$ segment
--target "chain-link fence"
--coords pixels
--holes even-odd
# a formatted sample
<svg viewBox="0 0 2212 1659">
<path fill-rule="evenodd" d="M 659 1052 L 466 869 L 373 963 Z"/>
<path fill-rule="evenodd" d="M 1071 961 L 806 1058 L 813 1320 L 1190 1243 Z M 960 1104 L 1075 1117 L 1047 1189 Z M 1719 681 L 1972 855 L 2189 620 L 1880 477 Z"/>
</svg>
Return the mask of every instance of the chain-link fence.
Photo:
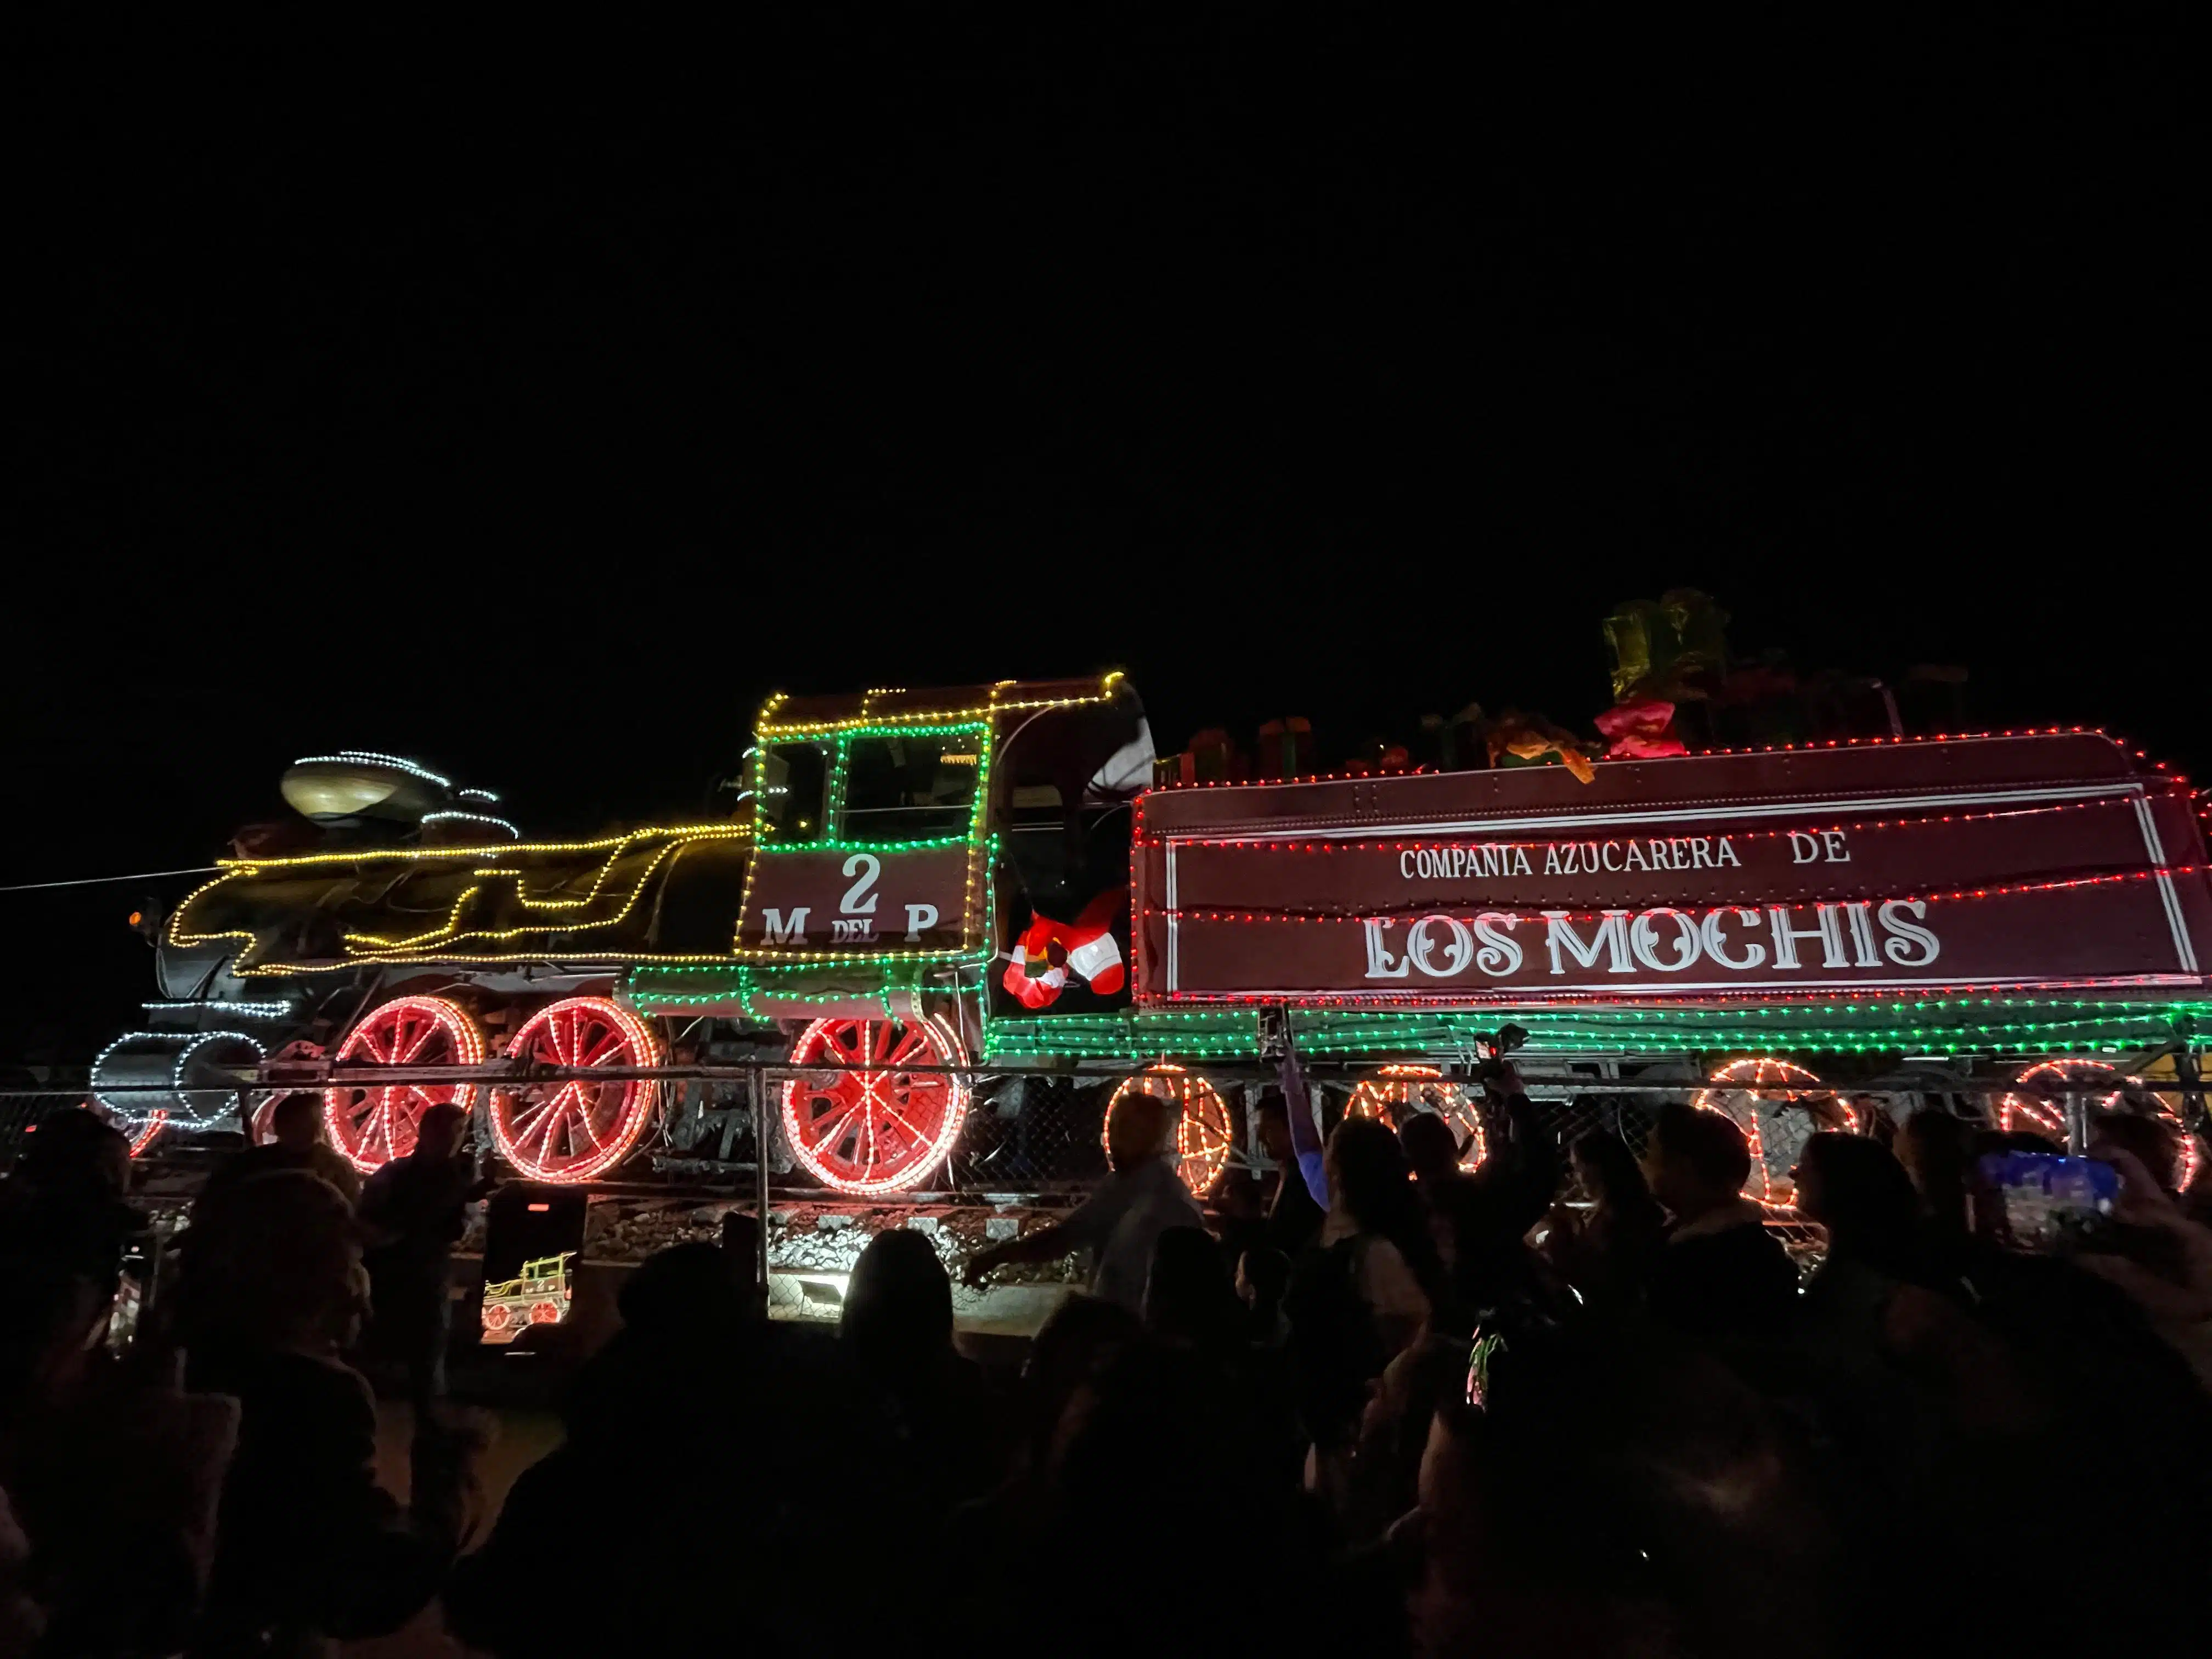
<svg viewBox="0 0 2212 1659">
<path fill-rule="evenodd" d="M 148 1166 L 187 1168 L 267 1133 L 271 1104 L 287 1092 L 343 1103 L 328 1109 L 387 1113 L 404 1146 L 412 1119 L 430 1102 L 451 1099 L 471 1109 L 486 1149 L 512 1144 L 536 1114 L 568 1113 L 579 1136 L 604 1136 L 613 1122 L 629 1137 L 626 1157 L 593 1184 L 729 1184 L 765 1171 L 775 1191 L 933 1202 L 963 1197 L 1079 1195 L 1105 1176 L 1104 1122 L 1117 1095 L 1141 1089 L 1174 1105 L 1182 1172 L 1198 1191 L 1240 1171 L 1272 1175 L 1284 1150 L 1264 1121 L 1280 1100 L 1273 1069 L 1246 1062 L 1194 1065 L 1087 1063 L 1079 1070 L 755 1063 L 626 1070 L 348 1068 L 276 1089 L 241 1076 L 234 1088 L 58 1087 L 0 1093 L 0 1160 L 16 1156 L 41 1115 L 90 1104 L 125 1131 Z M 1739 1061 L 1709 1074 L 1678 1061 L 1622 1060 L 1523 1066 L 1521 1080 L 1541 1123 L 1563 1148 L 1589 1132 L 1616 1135 L 1638 1152 L 1661 1104 L 1675 1100 L 1726 1112 L 1743 1127 L 1759 1162 L 1754 1197 L 1786 1198 L 1789 1170 L 1807 1136 L 1821 1128 L 1888 1137 L 1914 1111 L 1942 1110 L 1979 1127 L 2037 1133 L 2079 1149 L 2087 1114 L 2117 1112 L 2160 1119 L 2194 1156 L 2204 1113 L 2193 1066 L 2181 1082 L 2137 1078 L 2097 1061 L 2023 1062 L 2023 1074 L 1829 1085 L 1781 1060 Z M 1305 1075 L 1324 1135 L 1348 1112 L 1402 1126 L 1410 1115 L 1437 1112 L 1450 1121 L 1471 1168 L 1486 1152 L 1480 1087 L 1434 1065 L 1313 1065 Z M 489 1133 L 497 1112 L 507 1139 Z"/>
<path fill-rule="evenodd" d="M 1288 1156 L 1274 1070 L 1247 1061 L 1194 1066 L 1090 1063 L 1077 1070 L 745 1064 L 519 1076 L 511 1069 L 355 1070 L 284 1091 L 240 1079 L 234 1090 L 52 1089 L 0 1094 L 0 1160 L 17 1157 L 45 1115 L 92 1105 L 128 1134 L 149 1190 L 188 1190 L 214 1158 L 266 1134 L 271 1103 L 288 1091 L 392 1115 L 386 1147 L 408 1144 L 408 1115 L 441 1097 L 469 1105 L 493 1164 L 536 1114 L 570 1111 L 583 1135 L 608 1134 L 605 1101 L 635 1117 L 629 1153 L 590 1180 L 599 1194 L 643 1199 L 725 1194 L 815 1207 L 1050 1209 L 1075 1202 L 1107 1173 L 1103 1126 L 1117 1094 L 1143 1089 L 1175 1106 L 1178 1169 L 1197 1194 L 1229 1206 L 1280 1176 Z M 2182 1182 L 2203 1158 L 2203 1106 L 2191 1065 L 2180 1082 L 2154 1082 L 2092 1061 L 2045 1062 L 1986 1079 L 1946 1073 L 1832 1087 L 1783 1061 L 1737 1061 L 1711 1074 L 1679 1061 L 1626 1058 L 1527 1064 L 1521 1079 L 1542 1128 L 1563 1151 L 1587 1133 L 1613 1134 L 1638 1153 L 1659 1108 L 1677 1101 L 1724 1112 L 1743 1127 L 1755 1158 L 1749 1193 L 1785 1223 L 1793 1218 L 1790 1172 L 1808 1137 L 1821 1128 L 1887 1137 L 1915 1111 L 1942 1110 L 1983 1129 L 2039 1134 L 2078 1152 L 2098 1112 L 2157 1118 L 2171 1132 Z M 1444 1116 L 1472 1169 L 1488 1152 L 1480 1086 L 1434 1065 L 1314 1065 L 1306 1074 L 1323 1135 L 1347 1114 L 1379 1118 L 1396 1128 L 1423 1112 Z M 1565 1202 L 1582 1201 L 1566 1161 Z"/>
<path fill-rule="evenodd" d="M 1141 1088 L 1174 1104 L 1178 1171 L 1221 1221 L 1259 1212 L 1274 1180 L 1296 1179 L 1273 1069 L 1246 1062 L 1180 1066 L 1091 1063 L 1079 1071 L 922 1066 L 893 1075 L 872 1068 L 755 1063 L 594 1075 L 585 1087 L 642 1101 L 645 1115 L 629 1156 L 592 1181 L 585 1259 L 617 1267 L 674 1243 L 718 1237 L 727 1211 L 760 1216 L 761 1265 L 781 1310 L 793 1316 L 836 1317 L 850 1271 L 868 1239 L 889 1226 L 925 1233 L 953 1272 L 978 1248 L 1050 1222 L 1105 1176 L 1104 1125 L 1116 1094 Z M 1791 1173 L 1808 1137 L 1822 1129 L 1888 1138 L 1917 1111 L 1942 1111 L 1979 1129 L 2036 1135 L 2053 1147 L 2080 1151 L 2105 1112 L 2153 1118 L 2164 1124 L 2174 1152 L 2173 1184 L 2185 1186 L 2207 1153 L 2203 1107 L 2192 1065 L 2181 1082 L 2149 1081 L 2093 1061 L 2046 1062 L 1990 1079 L 1946 1073 L 1831 1087 L 1791 1070 L 1717 1070 L 1625 1057 L 1524 1066 L 1521 1075 L 1540 1133 L 1563 1155 L 1585 1133 L 1614 1135 L 1640 1155 L 1661 1108 L 1675 1102 L 1726 1113 L 1743 1128 L 1755 1160 L 1747 1192 L 1806 1271 L 1819 1261 L 1824 1237 L 1795 1209 Z M 52 1113 L 92 1109 L 122 1129 L 134 1149 L 134 1200 L 149 1213 L 153 1251 L 184 1222 L 191 1195 L 215 1162 L 267 1132 L 270 1106 L 287 1091 L 322 1097 L 325 1112 L 372 1101 L 402 1115 L 441 1091 L 471 1105 L 489 1163 L 498 1165 L 491 1115 L 551 1109 L 579 1079 L 483 1068 L 408 1074 L 388 1067 L 275 1091 L 241 1077 L 233 1090 L 52 1088 L 0 1094 L 0 1164 L 12 1164 Z M 1437 1113 L 1451 1125 L 1467 1168 L 1479 1167 L 1501 1121 L 1476 1084 L 1427 1064 L 1313 1066 L 1306 1076 L 1322 1134 L 1352 1114 L 1402 1127 L 1415 1115 Z M 1030 1328 L 1078 1277 L 1067 1262 L 1004 1271 L 991 1297 L 956 1291 L 963 1319 Z M 1583 1206 L 1571 1158 L 1560 1157 L 1560 1202 Z"/>
</svg>

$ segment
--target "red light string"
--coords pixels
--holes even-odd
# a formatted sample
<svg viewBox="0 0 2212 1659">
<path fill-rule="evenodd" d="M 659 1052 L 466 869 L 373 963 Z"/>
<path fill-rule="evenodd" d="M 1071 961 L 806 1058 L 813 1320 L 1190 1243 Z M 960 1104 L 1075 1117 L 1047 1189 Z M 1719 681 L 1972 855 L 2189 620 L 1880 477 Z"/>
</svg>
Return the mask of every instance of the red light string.
<svg viewBox="0 0 2212 1659">
<path fill-rule="evenodd" d="M 1723 831 L 1731 841 L 1778 840 L 1791 835 L 1806 836 L 1917 828 L 1937 824 L 2006 819 L 2097 809 L 2127 808 L 2132 804 L 2126 797 L 1996 811 L 1850 821 L 1827 825 L 1812 824 L 1784 829 Z M 1481 838 L 1466 836 L 1445 840 L 1396 841 L 1370 838 L 1264 840 L 1235 836 L 1202 837 L 1174 837 L 1178 847 L 1230 847 L 1250 850 L 1318 853 L 1426 850 L 1468 843 Z M 1500 844 L 1536 844 L 1522 836 L 1494 838 Z M 1140 844 L 1156 848 L 1166 844 L 1166 837 L 1148 837 Z M 1593 817 L 1592 824 L 1601 824 L 1607 820 Z"/>
<path fill-rule="evenodd" d="M 2139 871 L 1937 892 L 1884 896 L 1881 902 L 1934 903 L 2026 895 L 2197 873 L 2212 866 L 2194 865 L 2151 866 Z M 1182 921 L 1237 923 L 1329 923 L 1363 926 L 1367 921 L 1424 915 L 1423 906 L 1393 911 L 1368 910 L 1357 914 L 1321 914 L 1290 911 L 1267 912 L 1202 908 L 1149 909 L 1145 913 Z M 1601 920 L 1609 914 L 1633 908 L 1629 905 L 1617 905 L 1604 909 L 1563 910 L 1542 906 L 1543 915 L 1570 921 Z M 1795 907 L 1875 902 L 1867 897 L 1796 898 L 1786 902 Z M 1779 900 L 1735 908 L 1764 908 Z M 1527 910 L 1539 908 L 1529 902 L 1513 908 Z"/>
<path fill-rule="evenodd" d="M 2056 726 L 1996 731 L 1837 738 L 1789 744 L 1709 748 L 1688 751 L 1681 757 L 1658 757 L 1660 762 L 1712 757 L 1797 753 L 1857 748 L 1898 748 L 1933 744 L 2000 740 L 2061 735 L 2086 735 L 2104 738 L 2176 782 L 2186 784 L 2186 777 L 2173 771 L 2167 763 L 2153 760 L 2147 752 L 2100 726 Z M 1172 781 L 1154 785 L 1152 793 L 1225 787 L 1261 787 L 1277 784 L 1373 781 L 1379 777 L 1443 775 L 1425 765 L 1400 772 L 1347 772 L 1317 774 L 1290 779 Z M 1143 797 L 1139 797 L 1137 817 L 1141 824 Z M 1627 763 L 1599 760 L 1601 766 Z"/>
</svg>

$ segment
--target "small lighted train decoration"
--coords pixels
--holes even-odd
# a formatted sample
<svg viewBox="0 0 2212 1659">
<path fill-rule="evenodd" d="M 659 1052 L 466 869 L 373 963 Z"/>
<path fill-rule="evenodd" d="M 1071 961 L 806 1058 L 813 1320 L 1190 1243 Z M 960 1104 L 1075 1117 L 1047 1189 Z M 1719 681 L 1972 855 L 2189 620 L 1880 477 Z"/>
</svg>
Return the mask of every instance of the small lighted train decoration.
<svg viewBox="0 0 2212 1659">
<path fill-rule="evenodd" d="M 573 1302 L 568 1268 L 574 1252 L 566 1252 L 524 1262 L 516 1278 L 485 1285 L 481 1302 L 482 1342 L 497 1346 L 510 1344 L 531 1328 L 556 1325 L 565 1321 Z"/>
<path fill-rule="evenodd" d="M 1472 1169 L 1491 1151 L 1468 1077 L 1490 1030 L 1522 1025 L 1534 1067 L 1604 1082 L 1664 1060 L 1702 1105 L 1741 1121 L 1757 1149 L 1751 1196 L 1781 1207 L 1804 1136 L 1860 1121 L 1851 1088 L 1887 1069 L 2013 1085 L 1997 1115 L 2049 1131 L 2053 1091 L 2107 1075 L 2117 1109 L 2172 1110 L 2131 1076 L 2152 1055 L 2185 1054 L 2212 1002 L 2212 884 L 2190 791 L 2102 734 L 2075 730 L 1551 764 L 1255 781 L 1155 778 L 1144 708 L 1121 675 L 1099 678 L 771 699 L 713 815 L 574 839 L 529 838 L 496 800 L 409 757 L 359 750 L 305 757 L 283 781 L 295 817 L 242 830 L 219 874 L 161 918 L 155 941 L 161 999 L 94 1062 L 93 1092 L 144 1152 L 260 1121 L 285 1091 L 314 1091 L 330 1141 L 364 1172 L 409 1152 L 428 1106 L 459 1105 L 505 1164 L 533 1181 L 587 1184 L 642 1172 L 690 1065 L 705 1055 L 773 1067 L 774 1168 L 856 1199 L 989 1185 L 966 1151 L 1012 1115 L 1006 1079 L 1039 1067 L 1088 1079 L 1087 1109 L 1061 1127 L 1063 1168 L 1097 1170 L 1100 1122 L 1115 1091 L 1145 1090 L 1175 1102 L 1182 1176 L 1204 1192 L 1243 1154 L 1261 1012 L 1279 1007 L 1315 1073 L 1358 1116 L 1442 1115 Z"/>
</svg>

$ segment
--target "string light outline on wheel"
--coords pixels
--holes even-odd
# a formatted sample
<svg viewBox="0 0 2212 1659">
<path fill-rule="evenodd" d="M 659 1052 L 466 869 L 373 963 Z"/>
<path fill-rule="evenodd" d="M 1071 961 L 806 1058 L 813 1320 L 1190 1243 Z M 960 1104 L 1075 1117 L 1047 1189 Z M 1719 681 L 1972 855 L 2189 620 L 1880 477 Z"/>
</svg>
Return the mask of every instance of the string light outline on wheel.
<svg viewBox="0 0 2212 1659">
<path fill-rule="evenodd" d="M 1107 1131 L 1114 1107 L 1133 1089 L 1176 1103 L 1180 1109 L 1175 1124 L 1178 1176 L 1194 1196 L 1203 1198 L 1225 1168 L 1234 1133 L 1225 1102 L 1208 1079 L 1175 1063 L 1162 1060 L 1123 1080 L 1112 1095 L 1101 1130 L 1101 1146 L 1108 1146 Z M 1168 1093 L 1151 1086 L 1155 1080 L 1166 1081 Z M 1204 1121 L 1209 1106 L 1215 1123 Z"/>
<path fill-rule="evenodd" d="M 1425 1096 L 1432 1092 L 1449 1099 L 1449 1109 L 1427 1109 L 1455 1127 L 1464 1124 L 1471 1132 L 1469 1148 L 1457 1165 L 1462 1171 L 1474 1172 L 1486 1155 L 1486 1139 L 1479 1110 L 1475 1108 L 1468 1091 L 1458 1084 L 1445 1082 L 1440 1067 L 1413 1063 L 1395 1063 L 1383 1066 L 1374 1077 L 1360 1081 L 1346 1103 L 1346 1115 L 1392 1123 L 1392 1107 L 1422 1109 L 1413 1104 L 1416 1091 Z"/>
<path fill-rule="evenodd" d="M 112 1101 L 95 1086 L 91 1091 L 93 1101 L 123 1125 L 131 1142 L 128 1155 L 134 1159 L 141 1156 L 173 1118 L 164 1108 L 143 1109 Z M 191 1095 L 210 1091 L 186 1091 L 184 1081 L 193 1054 L 218 1041 L 234 1041 L 252 1048 L 257 1060 L 265 1058 L 267 1051 L 260 1041 L 245 1033 L 225 1030 L 210 1030 L 191 1035 L 191 1039 L 172 1056 L 170 1091 L 189 1105 Z M 89 1074 L 96 1080 L 103 1063 L 125 1046 L 141 1040 L 161 1042 L 179 1034 L 140 1031 L 124 1033 L 107 1044 L 93 1060 Z M 213 1121 L 196 1115 L 181 1127 L 200 1129 L 210 1127 Z"/>
<path fill-rule="evenodd" d="M 1691 1103 L 1696 1109 L 1721 1114 L 1744 1131 L 1759 1190 L 1754 1193 L 1748 1181 L 1741 1195 L 1772 1210 L 1796 1212 L 1795 1196 L 1777 1199 L 1758 1119 L 1757 1103 L 1759 1099 L 1778 1098 L 1791 1103 L 1808 1098 L 1834 1098 L 1833 1091 L 1808 1068 L 1774 1056 L 1753 1056 L 1729 1062 L 1709 1074 L 1707 1087 L 1699 1091 Z M 1718 1097 L 1732 1093 L 1748 1094 L 1753 1097 L 1747 1126 L 1718 1102 Z M 1856 1114 L 1838 1099 L 1835 1102 L 1850 1130 L 1856 1127 Z"/>
<path fill-rule="evenodd" d="M 793 1076 L 784 1085 L 781 1114 L 786 1139 L 800 1164 L 832 1189 L 854 1196 L 874 1196 L 909 1189 L 923 1182 L 948 1156 L 963 1125 L 971 1097 L 968 1083 L 957 1071 L 915 1075 L 907 1088 L 907 1099 L 895 1104 L 885 1092 L 899 1069 L 889 1064 L 876 1069 L 864 1034 L 859 1065 L 830 1074 L 837 1080 L 821 1089 L 811 1088 L 804 1076 Z M 934 1015 L 911 1020 L 824 1016 L 811 1022 L 793 1043 L 789 1061 L 796 1066 L 824 1057 L 823 1050 L 843 1055 L 832 1034 L 856 1026 L 865 1034 L 878 1026 L 902 1028 L 908 1036 L 921 1037 L 933 1066 L 965 1067 L 969 1057 L 957 1034 Z M 895 1119 L 919 1145 L 884 1175 L 876 1175 L 875 1135 L 880 1119 Z M 835 1165 L 824 1153 L 839 1140 L 855 1114 L 861 1114 L 866 1150 L 865 1173 L 858 1177 Z M 933 1133 L 926 1133 L 903 1115 L 916 1091 L 941 1090 L 944 1098 Z M 829 1133 L 815 1135 L 815 1125 L 800 1122 L 799 1106 L 817 1095 L 827 1095 L 842 1107 Z"/>
<path fill-rule="evenodd" d="M 2147 1088 L 2145 1079 L 2124 1073 L 2106 1062 L 2082 1056 L 2045 1060 L 2024 1070 L 2015 1080 L 2015 1087 L 2033 1089 L 2033 1081 L 2044 1073 L 2058 1085 L 2101 1085 L 2109 1080 L 2114 1085 L 2111 1091 L 2091 1102 L 2092 1109 L 2109 1113 L 2124 1109 L 2128 1088 Z M 2068 1137 L 2063 1101 L 2038 1095 L 2008 1092 L 1997 1103 L 1998 1127 L 2010 1133 L 2022 1118 L 2032 1132 L 2054 1136 L 2063 1143 Z M 2175 1175 L 2176 1189 L 2186 1191 L 2195 1178 L 2201 1158 L 2196 1137 L 2186 1132 L 2176 1110 L 2162 1097 L 2153 1096 L 2159 1106 L 2156 1118 L 2174 1131 L 2180 1148 Z"/>
<path fill-rule="evenodd" d="M 552 1085 L 493 1087 L 490 1114 L 492 1133 L 502 1158 L 530 1178 L 556 1185 L 581 1183 L 616 1165 L 630 1153 L 650 1117 L 656 1085 L 647 1079 L 611 1080 L 599 1085 L 572 1079 Z M 530 1059 L 532 1047 L 550 1039 L 552 1063 L 570 1066 L 650 1067 L 661 1064 L 659 1044 L 642 1019 L 607 998 L 574 997 L 551 1003 L 536 1012 L 510 1039 L 503 1053 L 510 1059 Z M 555 1125 L 574 1115 L 594 1148 L 586 1155 L 556 1165 L 547 1156 Z M 582 1058 L 575 1052 L 580 1020 L 587 1017 L 603 1024 L 617 1040 Z M 605 1140 L 592 1123 L 592 1108 L 610 1088 L 622 1090 Z M 515 1121 L 532 1093 L 550 1087 L 553 1092 L 539 1104 L 527 1126 Z M 562 1054 L 558 1034 L 566 1018 L 570 1053 Z M 539 1141 L 540 1155 L 533 1157 L 524 1150 L 533 1137 Z"/>
<path fill-rule="evenodd" d="M 413 1149 L 412 1122 L 429 1104 L 451 1103 L 472 1112 L 477 1091 L 472 1082 L 448 1085 L 383 1085 L 363 1090 L 337 1085 L 324 1090 L 325 1127 L 332 1145 L 363 1175 L 372 1173 L 392 1157 L 404 1156 Z M 406 1054 L 380 1055 L 370 1047 L 368 1056 L 377 1064 L 415 1065 L 434 1034 L 441 1035 L 453 1051 L 450 1060 L 430 1062 L 474 1067 L 485 1058 L 484 1037 L 473 1019 L 459 1006 L 440 997 L 416 995 L 398 998 L 379 1005 L 352 1029 L 334 1058 L 340 1063 L 358 1059 L 378 1031 L 412 1013 L 428 1019 L 429 1026 Z M 362 1126 L 382 1126 L 386 1156 L 371 1156 L 367 1131 L 347 1120 L 356 1092 L 374 1097 Z M 423 1097 L 407 1125 L 395 1127 L 392 1117 L 410 1095 Z M 408 1129 L 408 1145 L 404 1150 L 398 1146 L 398 1127 Z"/>
</svg>

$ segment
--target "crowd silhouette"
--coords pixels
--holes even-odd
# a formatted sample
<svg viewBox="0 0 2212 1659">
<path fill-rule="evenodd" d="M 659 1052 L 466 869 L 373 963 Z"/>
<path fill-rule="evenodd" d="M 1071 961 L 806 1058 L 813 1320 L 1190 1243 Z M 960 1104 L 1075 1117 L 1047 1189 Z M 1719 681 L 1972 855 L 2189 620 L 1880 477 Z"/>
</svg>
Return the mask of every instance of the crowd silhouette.
<svg viewBox="0 0 2212 1659">
<path fill-rule="evenodd" d="M 2117 1224 L 2096 1248 L 2066 1256 L 1999 1249 L 1979 1224 L 1981 1152 L 2035 1144 L 1924 1111 L 1876 1134 L 1812 1133 L 1792 1174 L 1800 1218 L 1825 1237 L 1809 1274 L 1744 1190 L 1752 1153 L 1729 1117 L 1677 1104 L 1561 1147 L 1506 1073 L 1485 1079 L 1483 1160 L 1437 1115 L 1319 1124 L 1295 1078 L 1256 1103 L 1262 1166 L 1231 1169 L 1203 1207 L 1176 1180 L 1169 1105 L 1132 1093 L 1107 1124 L 1112 1176 L 1064 1221 L 968 1258 L 975 1281 L 1012 1262 L 1082 1252 L 1091 1278 L 1035 1335 L 1016 1376 L 991 1375 L 955 1342 L 952 1280 L 932 1234 L 886 1229 L 859 1256 L 836 1331 L 769 1320 L 753 1218 L 650 1257 L 621 1287 L 621 1329 L 574 1373 L 558 1443 L 488 1512 L 474 1474 L 481 1433 L 443 1397 L 448 1259 L 477 1182 L 458 1113 L 430 1114 L 416 1149 L 354 1194 L 331 1177 L 304 1111 L 207 1181 L 157 1316 L 127 1349 L 102 1340 L 134 1229 L 124 1141 L 88 1111 L 47 1117 L 0 1192 L 0 1654 L 305 1654 L 398 1627 L 435 1603 L 456 1638 L 491 1655 L 865 1650 L 896 1643 L 1127 1655 L 1249 1648 L 1270 1654 L 1735 1656 L 2196 1650 L 2212 1468 L 2212 1240 L 2172 1125 L 2134 1114 L 2100 1119 L 2092 1151 L 2120 1172 Z M 406 1502 L 378 1485 L 365 1353 L 388 1365 L 416 1425 Z"/>
</svg>

